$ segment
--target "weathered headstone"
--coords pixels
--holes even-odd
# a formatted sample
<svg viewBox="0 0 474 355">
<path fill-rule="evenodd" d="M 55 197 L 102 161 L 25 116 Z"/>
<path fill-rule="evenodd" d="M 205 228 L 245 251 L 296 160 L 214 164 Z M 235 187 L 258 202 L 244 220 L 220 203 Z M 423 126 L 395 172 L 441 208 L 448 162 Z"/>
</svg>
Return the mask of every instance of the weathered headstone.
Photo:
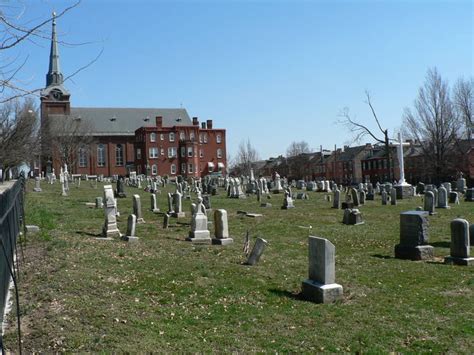
<svg viewBox="0 0 474 355">
<path fill-rule="evenodd" d="M 397 190 L 394 188 L 392 188 L 390 192 L 390 197 L 391 205 L 397 205 Z"/>
<path fill-rule="evenodd" d="M 352 188 L 351 189 L 351 194 L 353 205 L 356 207 L 360 205 L 359 196 L 359 195 L 356 189 Z"/>
<path fill-rule="evenodd" d="M 156 194 L 155 193 L 151 193 L 153 194 L 150 194 L 150 209 L 153 213 L 157 213 L 161 211 L 160 210 L 157 206 Z"/>
<path fill-rule="evenodd" d="M 214 237 L 212 240 L 212 244 L 227 245 L 232 243 L 233 239 L 229 237 L 228 224 L 227 211 L 223 209 L 217 209 L 214 213 L 214 222 L 215 230 Z"/>
<path fill-rule="evenodd" d="M 169 228 L 169 224 L 170 216 L 168 213 L 165 213 L 164 216 L 163 225 L 163 229 L 167 229 Z"/>
<path fill-rule="evenodd" d="M 302 283 L 302 295 L 304 298 L 317 303 L 331 303 L 341 299 L 343 294 L 343 287 L 335 282 L 335 246 L 329 240 L 322 238 L 311 236 L 309 238 L 309 278 Z"/>
<path fill-rule="evenodd" d="M 104 206 L 102 197 L 96 197 L 95 202 L 95 208 L 103 208 Z"/>
<path fill-rule="evenodd" d="M 449 194 L 449 203 L 454 204 L 459 204 L 459 196 L 458 192 L 452 191 Z"/>
<path fill-rule="evenodd" d="M 461 172 L 459 179 L 457 181 L 457 191 L 463 193 L 465 193 L 466 189 L 467 189 L 466 180 L 463 176 L 463 175 Z"/>
<path fill-rule="evenodd" d="M 470 236 L 469 238 L 470 231 L 469 224 L 467 220 L 457 218 L 459 219 L 454 219 L 451 223 L 451 235 L 450 256 L 445 258 L 445 263 L 451 264 L 462 265 L 474 265 L 474 258 L 470 256 Z"/>
<path fill-rule="evenodd" d="M 340 190 L 336 189 L 333 193 L 333 204 L 332 208 L 339 209 L 341 208 L 341 203 L 340 194 L 341 194 Z"/>
<path fill-rule="evenodd" d="M 364 221 L 362 220 L 362 216 L 359 210 L 357 209 L 345 209 L 344 211 L 343 220 L 343 224 L 350 225 L 357 225 L 364 224 Z"/>
<path fill-rule="evenodd" d="M 450 207 L 448 204 L 447 191 L 445 187 L 443 186 L 441 186 L 438 190 L 438 203 L 437 208 L 449 209 Z"/>
<path fill-rule="evenodd" d="M 102 233 L 102 237 L 106 239 L 115 236 L 120 237 L 121 234 L 118 228 L 117 223 L 116 217 L 117 211 L 116 205 L 114 197 L 113 189 L 111 185 L 104 185 L 104 198 L 105 204 L 104 202 L 105 221 Z"/>
<path fill-rule="evenodd" d="M 266 240 L 262 238 L 257 238 L 252 250 L 246 262 L 247 265 L 255 265 L 259 260 L 264 251 L 267 244 Z"/>
<path fill-rule="evenodd" d="M 127 223 L 127 232 L 125 236 L 122 236 L 122 240 L 128 241 L 130 242 L 134 242 L 138 240 L 138 237 L 136 237 L 136 228 L 137 218 L 134 214 L 130 214 L 128 218 Z"/>
<path fill-rule="evenodd" d="M 465 197 L 465 201 L 468 202 L 474 202 L 474 188 L 470 188 L 466 190 Z"/>
<path fill-rule="evenodd" d="M 426 191 L 424 195 L 424 210 L 428 212 L 431 215 L 435 214 L 435 206 L 434 195 L 433 191 Z"/>
<path fill-rule="evenodd" d="M 188 237 L 186 240 L 194 243 L 203 244 L 210 244 L 211 242 L 210 233 L 208 229 L 207 223 L 208 221 L 205 207 L 202 202 L 202 197 L 198 197 L 197 204 L 193 208 L 193 212 L 191 224 L 191 230 Z"/>
<path fill-rule="evenodd" d="M 184 218 L 185 216 L 185 212 L 182 211 L 182 194 L 178 191 L 172 195 L 173 201 L 173 207 L 172 216 L 176 218 Z"/>
<path fill-rule="evenodd" d="M 285 189 L 285 195 L 281 209 L 287 209 L 294 208 L 293 200 L 291 196 L 291 190 L 289 189 Z"/>
<path fill-rule="evenodd" d="M 121 177 L 117 180 L 116 189 L 116 196 L 120 198 L 125 198 L 126 196 L 126 194 L 124 188 L 124 181 L 123 177 Z"/>
<path fill-rule="evenodd" d="M 136 222 L 140 224 L 141 223 L 145 223 L 144 219 L 143 218 L 141 206 L 141 202 L 140 195 L 136 194 L 134 194 L 133 197 L 133 213 L 136 217 Z"/>
<path fill-rule="evenodd" d="M 366 196 L 366 192 L 363 190 L 361 190 L 359 191 L 360 205 L 364 205 L 365 204 Z"/>
<path fill-rule="evenodd" d="M 384 189 L 381 193 L 381 197 L 382 205 L 387 205 L 388 199 L 388 195 L 386 191 Z"/>
<path fill-rule="evenodd" d="M 41 179 L 39 177 L 35 177 L 35 186 L 33 190 L 33 191 L 37 192 L 41 192 L 42 190 L 40 185 Z"/>
<path fill-rule="evenodd" d="M 434 248 L 428 244 L 428 215 L 427 211 L 408 211 L 400 213 L 400 243 L 395 246 L 395 257 L 401 259 L 420 260 L 431 259 L 434 255 Z"/>
</svg>

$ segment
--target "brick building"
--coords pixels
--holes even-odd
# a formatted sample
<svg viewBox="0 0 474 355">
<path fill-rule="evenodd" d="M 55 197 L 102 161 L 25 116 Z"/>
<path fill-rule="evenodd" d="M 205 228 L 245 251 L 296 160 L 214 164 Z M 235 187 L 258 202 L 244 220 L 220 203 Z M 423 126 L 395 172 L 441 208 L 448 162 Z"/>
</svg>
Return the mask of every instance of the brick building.
<svg viewBox="0 0 474 355">
<path fill-rule="evenodd" d="M 111 108 L 71 107 L 69 91 L 63 86 L 63 76 L 60 68 L 56 29 L 56 21 L 53 19 L 51 48 L 49 60 L 49 68 L 46 78 L 46 87 L 41 93 L 41 116 L 42 130 L 54 123 L 63 122 L 73 122 L 89 128 L 86 134 L 91 138 L 87 144 L 77 149 L 74 153 L 73 165 L 69 167 L 69 172 L 79 174 L 126 175 L 131 171 L 142 173 L 175 175 L 179 174 L 201 176 L 214 172 L 225 172 L 226 163 L 225 129 L 213 129 L 211 119 L 199 127 L 197 118 L 191 120 L 186 110 L 182 108 L 163 109 L 159 108 Z M 50 173 L 54 167 L 56 173 L 60 172 L 61 162 L 58 152 L 43 145 L 43 153 L 34 164 L 37 169 L 36 173 L 43 172 Z M 155 142 L 150 141 L 154 133 L 156 138 Z M 160 139 L 166 135 L 166 140 Z M 172 136 L 176 137 L 171 141 Z"/>
</svg>

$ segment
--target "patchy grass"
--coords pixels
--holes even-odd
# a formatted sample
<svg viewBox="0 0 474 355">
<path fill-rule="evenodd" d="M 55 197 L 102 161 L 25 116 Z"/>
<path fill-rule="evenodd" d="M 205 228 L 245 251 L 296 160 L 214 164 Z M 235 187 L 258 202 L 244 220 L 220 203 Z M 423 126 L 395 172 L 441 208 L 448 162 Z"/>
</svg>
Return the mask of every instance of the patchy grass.
<svg viewBox="0 0 474 355">
<path fill-rule="evenodd" d="M 138 244 L 96 240 L 104 220 L 103 211 L 84 206 L 102 194 L 102 186 L 94 190 L 84 181 L 79 189 L 71 184 L 70 197 L 60 197 L 60 185 L 43 185 L 43 193 L 27 193 L 27 224 L 39 224 L 43 231 L 39 237 L 28 236 L 20 283 L 24 349 L 28 352 L 70 351 L 171 352 L 180 351 L 205 352 L 282 352 L 336 351 L 471 352 L 474 347 L 474 268 L 443 265 L 443 257 L 449 254 L 449 221 L 460 216 L 474 222 L 474 204 L 463 203 L 430 217 L 430 242 L 435 248 L 436 259 L 431 262 L 413 262 L 393 258 L 393 249 L 399 238 L 399 213 L 422 205 L 421 198 L 399 201 L 398 206 L 381 206 L 380 197 L 360 208 L 366 223 L 359 226 L 341 225 L 343 211 L 332 210 L 321 193 L 310 192 L 310 201 L 296 200 L 294 210 L 280 210 L 283 195 L 272 195 L 273 208 L 260 208 L 254 196 L 244 200 L 227 199 L 223 193 L 212 198 L 212 207 L 228 210 L 230 233 L 235 242 L 228 246 L 196 246 L 184 241 L 190 226 L 172 221 L 173 228 L 162 230 L 162 217 L 149 212 L 149 194 L 128 187 L 128 198 L 117 200 L 120 212 L 119 229 L 125 233 L 127 216 L 132 210 L 131 194 L 140 193 L 146 224 L 137 225 Z M 344 300 L 336 304 L 320 305 L 299 300 L 300 284 L 307 276 L 307 238 L 309 230 L 298 227 L 313 226 L 311 234 L 328 238 L 336 245 L 336 281 L 344 286 Z M 243 265 L 242 245 L 247 228 L 253 237 L 260 236 L 268 240 L 269 244 L 260 263 L 253 267 Z M 5 338 L 5 345 L 14 352 L 16 341 L 15 328 L 11 326 Z M 264 213 L 264 218 L 252 219 L 238 216 L 236 210 Z M 166 209 L 166 189 L 157 200 L 162 211 Z M 189 222 L 190 201 L 183 201 L 187 218 L 178 222 Z"/>
</svg>

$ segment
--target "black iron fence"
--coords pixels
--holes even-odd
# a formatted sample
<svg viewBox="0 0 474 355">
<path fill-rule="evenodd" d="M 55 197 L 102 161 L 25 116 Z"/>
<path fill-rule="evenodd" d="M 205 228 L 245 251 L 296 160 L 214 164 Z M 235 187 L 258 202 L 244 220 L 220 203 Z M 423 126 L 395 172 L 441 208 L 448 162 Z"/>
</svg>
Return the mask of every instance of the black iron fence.
<svg viewBox="0 0 474 355">
<path fill-rule="evenodd" d="M 18 292 L 17 283 L 18 279 L 17 254 L 17 239 L 19 238 L 21 229 L 24 225 L 24 193 L 25 181 L 24 177 L 20 177 L 11 187 L 0 193 L 0 320 L 0 324 L 3 324 L 8 291 L 10 284 L 10 280 L 12 279 L 15 287 L 15 291 L 17 308 L 18 330 L 20 333 L 19 320 L 19 315 Z M 3 353 L 3 338 L 0 334 L 0 346 Z"/>
</svg>

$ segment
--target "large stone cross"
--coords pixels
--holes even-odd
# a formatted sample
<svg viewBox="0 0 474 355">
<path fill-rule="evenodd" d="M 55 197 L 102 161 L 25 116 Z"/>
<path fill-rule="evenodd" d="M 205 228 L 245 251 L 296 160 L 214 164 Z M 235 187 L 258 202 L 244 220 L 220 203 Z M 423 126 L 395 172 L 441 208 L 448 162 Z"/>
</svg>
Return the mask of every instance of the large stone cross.
<svg viewBox="0 0 474 355">
<path fill-rule="evenodd" d="M 392 145 L 397 147 L 397 154 L 399 162 L 400 174 L 400 178 L 398 184 L 399 185 L 408 185 L 408 184 L 405 179 L 404 166 L 403 146 L 407 146 L 411 144 L 409 143 L 403 143 L 402 132 L 398 133 L 398 140 L 395 140 L 396 143 L 392 143 Z"/>
</svg>

